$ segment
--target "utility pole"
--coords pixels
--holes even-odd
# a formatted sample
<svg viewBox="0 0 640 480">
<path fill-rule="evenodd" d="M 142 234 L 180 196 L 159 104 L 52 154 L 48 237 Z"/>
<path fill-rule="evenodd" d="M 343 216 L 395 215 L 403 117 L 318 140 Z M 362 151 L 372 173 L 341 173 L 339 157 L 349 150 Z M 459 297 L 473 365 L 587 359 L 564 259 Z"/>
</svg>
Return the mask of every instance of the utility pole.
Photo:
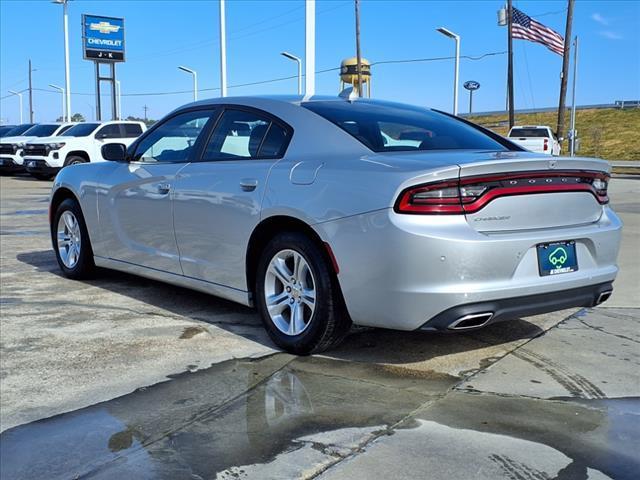
<svg viewBox="0 0 640 480">
<path fill-rule="evenodd" d="M 29 83 L 29 115 L 30 123 L 34 123 L 33 99 L 32 92 L 32 67 L 31 60 L 30 58 L 28 63 L 29 73 L 28 77 Z"/>
<path fill-rule="evenodd" d="M 576 36 L 574 40 L 574 58 L 572 86 L 572 101 L 571 122 L 570 133 L 571 131 L 570 142 L 570 156 L 575 156 L 576 131 L 575 127 L 576 115 L 576 86 L 577 76 L 578 54 L 578 37 Z"/>
<path fill-rule="evenodd" d="M 143 106 L 144 114 L 144 118 L 145 124 L 147 123 L 148 119 L 147 115 L 148 107 L 146 104 Z"/>
<path fill-rule="evenodd" d="M 564 138 L 565 107 L 568 71 L 569 65 L 570 41 L 572 33 L 572 21 L 574 0 L 568 0 L 567 16 L 566 21 L 566 27 L 564 41 L 564 48 L 563 63 L 561 77 L 560 97 L 559 102 L 557 127 L 556 134 L 558 138 Z"/>
<path fill-rule="evenodd" d="M 357 68 L 358 95 L 359 97 L 363 97 L 362 86 L 362 61 L 360 43 L 360 4 L 359 0 L 355 0 L 355 10 L 356 46 Z"/>
<path fill-rule="evenodd" d="M 508 74 L 507 78 L 508 86 L 508 105 L 509 127 L 511 128 L 515 125 L 514 104 L 514 96 L 513 73 L 513 48 L 512 27 L 513 15 L 512 0 L 508 0 L 507 4 L 508 34 Z"/>
</svg>

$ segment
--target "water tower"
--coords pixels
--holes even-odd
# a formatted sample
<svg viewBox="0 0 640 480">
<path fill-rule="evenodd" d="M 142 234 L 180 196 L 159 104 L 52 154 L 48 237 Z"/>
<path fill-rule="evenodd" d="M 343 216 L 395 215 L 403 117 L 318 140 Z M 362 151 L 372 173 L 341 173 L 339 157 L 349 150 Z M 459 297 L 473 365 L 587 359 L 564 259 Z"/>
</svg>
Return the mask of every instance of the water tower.
<svg viewBox="0 0 640 480">
<path fill-rule="evenodd" d="M 352 57 L 341 61 L 340 78 L 340 89 L 342 92 L 345 88 L 345 84 L 353 85 L 354 92 L 357 94 L 358 90 L 358 80 L 357 57 Z M 369 61 L 364 58 L 361 58 L 361 62 L 362 72 L 361 72 L 363 87 L 363 95 L 365 92 L 365 85 L 366 87 L 366 96 L 371 97 L 371 87 L 370 83 L 371 77 L 371 65 Z"/>
</svg>

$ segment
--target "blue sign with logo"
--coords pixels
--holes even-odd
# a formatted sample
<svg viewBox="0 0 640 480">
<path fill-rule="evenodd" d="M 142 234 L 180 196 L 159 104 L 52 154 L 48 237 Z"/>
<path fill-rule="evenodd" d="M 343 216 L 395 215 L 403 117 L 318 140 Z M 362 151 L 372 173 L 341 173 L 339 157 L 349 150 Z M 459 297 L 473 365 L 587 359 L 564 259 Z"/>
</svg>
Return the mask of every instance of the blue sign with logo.
<svg viewBox="0 0 640 480">
<path fill-rule="evenodd" d="M 84 58 L 96 61 L 111 62 L 122 62 L 125 58 L 124 18 L 119 18 L 90 15 L 82 15 L 83 29 L 83 46 Z"/>
</svg>

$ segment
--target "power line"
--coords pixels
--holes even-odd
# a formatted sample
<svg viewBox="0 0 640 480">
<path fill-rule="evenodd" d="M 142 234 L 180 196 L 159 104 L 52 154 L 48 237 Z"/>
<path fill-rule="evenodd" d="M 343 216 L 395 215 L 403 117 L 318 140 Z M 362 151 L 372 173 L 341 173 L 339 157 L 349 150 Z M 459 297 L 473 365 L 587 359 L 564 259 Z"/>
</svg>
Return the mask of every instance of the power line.
<svg viewBox="0 0 640 480">
<path fill-rule="evenodd" d="M 371 63 L 371 66 L 391 64 L 417 63 L 450 60 L 455 59 L 454 55 L 453 56 L 439 57 L 410 59 L 386 60 Z M 275 83 L 292 79 L 297 78 L 297 75 L 286 76 L 263 80 L 232 85 L 227 88 L 237 88 Z M 192 90 L 180 90 L 178 91 L 150 92 L 138 92 L 122 94 L 122 96 L 134 97 L 149 96 L 162 96 L 192 93 Z M 478 61 L 488 57 L 502 55 L 506 54 L 505 50 L 500 52 L 491 52 L 476 56 L 464 55 L 459 58 L 474 61 Z M 315 71 L 316 75 L 334 71 L 339 71 L 341 67 L 334 67 Z M 207 92 L 220 90 L 220 87 L 209 87 L 198 90 L 202 92 Z M 76 92 L 72 92 L 72 95 L 93 96 L 96 93 Z M 59 93 L 54 90 L 39 88 L 34 88 L 34 90 L 49 93 Z M 7 98 L 12 95 L 8 95 L 0 98 L 0 100 Z"/>
</svg>

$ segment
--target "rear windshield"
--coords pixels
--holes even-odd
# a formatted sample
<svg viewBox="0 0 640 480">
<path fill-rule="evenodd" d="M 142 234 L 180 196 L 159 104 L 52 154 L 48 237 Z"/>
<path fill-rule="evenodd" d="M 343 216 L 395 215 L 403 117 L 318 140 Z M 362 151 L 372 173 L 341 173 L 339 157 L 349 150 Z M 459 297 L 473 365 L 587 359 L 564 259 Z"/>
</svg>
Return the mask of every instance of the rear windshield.
<svg viewBox="0 0 640 480">
<path fill-rule="evenodd" d="M 4 135 L 5 136 L 9 137 L 10 136 L 19 136 L 34 126 L 34 124 L 24 124 L 15 127 Z"/>
<path fill-rule="evenodd" d="M 55 124 L 39 124 L 41 125 L 36 125 L 31 128 L 25 132 L 25 136 L 43 137 L 47 137 L 52 135 L 61 125 Z"/>
<path fill-rule="evenodd" d="M 354 102 L 327 101 L 305 102 L 303 106 L 328 120 L 344 130 L 372 150 L 378 152 L 428 150 L 481 150 L 502 151 L 507 150 L 506 146 L 481 131 L 466 123 L 450 116 L 430 110 L 406 105 L 387 102 L 371 102 L 364 100 L 358 100 Z"/>
<path fill-rule="evenodd" d="M 548 137 L 548 130 L 540 128 L 515 128 L 510 131 L 509 137 Z"/>
<path fill-rule="evenodd" d="M 62 134 L 61 136 L 84 137 L 90 135 L 96 128 L 101 125 L 98 123 L 81 123 L 71 128 Z"/>
</svg>

